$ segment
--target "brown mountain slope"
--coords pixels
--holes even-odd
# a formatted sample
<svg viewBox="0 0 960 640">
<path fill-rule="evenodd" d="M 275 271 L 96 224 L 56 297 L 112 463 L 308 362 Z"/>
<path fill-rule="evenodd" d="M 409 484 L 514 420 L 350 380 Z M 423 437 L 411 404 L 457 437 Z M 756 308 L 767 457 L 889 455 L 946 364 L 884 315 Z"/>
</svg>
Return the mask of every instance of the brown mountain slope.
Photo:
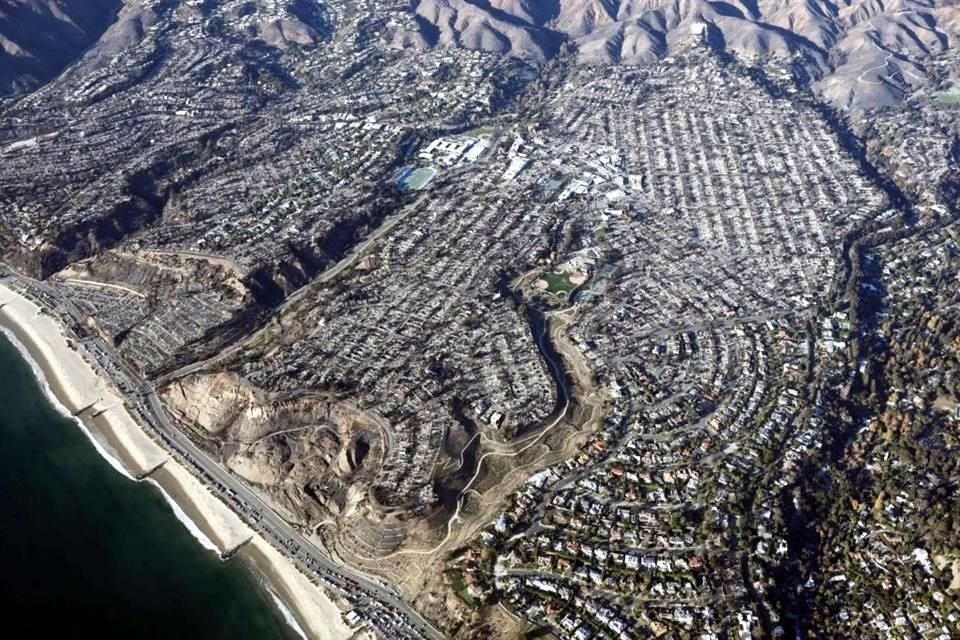
<svg viewBox="0 0 960 640">
<path fill-rule="evenodd" d="M 820 78 L 815 87 L 831 100 L 844 106 L 868 107 L 892 104 L 929 83 L 926 67 L 933 58 L 956 46 L 960 37 L 960 3 L 949 0 L 542 0 L 414 0 L 414 11 L 435 30 L 434 43 L 502 52 L 539 62 L 568 41 L 576 46 L 581 61 L 589 64 L 642 63 L 668 54 L 672 42 L 687 40 L 702 29 L 711 44 L 749 58 L 773 56 L 788 59 L 802 59 L 813 77 Z"/>
</svg>

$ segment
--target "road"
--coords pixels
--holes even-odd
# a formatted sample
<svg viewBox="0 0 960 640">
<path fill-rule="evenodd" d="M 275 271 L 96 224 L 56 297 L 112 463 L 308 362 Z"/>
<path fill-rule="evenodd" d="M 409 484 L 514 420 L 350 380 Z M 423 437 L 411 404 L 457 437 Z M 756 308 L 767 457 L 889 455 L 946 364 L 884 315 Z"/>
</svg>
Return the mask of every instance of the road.
<svg viewBox="0 0 960 640">
<path fill-rule="evenodd" d="M 369 578 L 333 561 L 277 514 L 256 495 L 197 447 L 172 424 L 155 391 L 149 384 L 144 384 L 143 393 L 156 420 L 155 425 L 168 443 L 173 443 L 186 458 L 202 471 L 202 475 L 233 503 L 238 514 L 269 541 L 279 548 L 308 575 L 325 575 L 344 590 L 359 588 L 372 594 L 380 603 L 394 609 L 408 619 L 410 628 L 420 636 L 433 640 L 442 640 L 444 636 L 401 599 L 395 589 Z"/>
<path fill-rule="evenodd" d="M 134 390 L 127 399 L 145 413 L 144 417 L 172 454 L 222 498 L 239 516 L 280 550 L 308 576 L 316 577 L 326 586 L 341 592 L 353 603 L 368 614 L 368 621 L 376 627 L 381 636 L 398 640 L 402 638 L 440 640 L 445 637 L 407 603 L 396 588 L 333 560 L 276 513 L 246 486 L 200 449 L 172 423 L 156 392 L 154 385 L 137 376 L 103 340 L 96 339 L 99 356 L 115 365 L 112 369 L 130 382 L 129 388 Z M 425 190 L 418 198 L 390 217 L 339 261 L 286 299 L 273 311 L 275 317 L 338 276 L 357 262 L 368 249 L 414 213 L 431 194 Z M 159 385 L 207 368 L 242 350 L 260 332 L 255 332 L 208 359 L 188 365 L 157 380 Z M 71 318 L 80 319 L 84 316 L 70 302 L 42 283 L 21 278 L 50 296 Z M 530 446 L 561 421 L 570 404 L 563 389 L 566 402 L 560 416 Z M 387 424 L 384 429 L 391 446 L 392 434 Z M 480 163 L 487 162 L 494 146 L 490 149 Z M 460 172 L 452 169 L 449 175 L 454 176 Z M 209 259 L 214 256 L 194 255 Z"/>
<path fill-rule="evenodd" d="M 430 192 L 423 192 L 415 201 L 406 206 L 399 212 L 386 220 L 361 243 L 357 245 L 343 258 L 312 281 L 289 296 L 271 313 L 272 317 L 276 317 L 317 288 L 331 281 L 356 262 L 367 249 L 402 222 L 425 201 Z M 157 383 L 163 384 L 186 376 L 209 367 L 228 358 L 243 349 L 246 344 L 260 332 L 256 332 L 236 342 L 208 359 L 192 363 L 161 377 Z"/>
<path fill-rule="evenodd" d="M 488 457 L 495 457 L 513 458 L 521 455 L 540 441 L 566 418 L 571 405 L 569 393 L 562 379 L 564 374 L 561 365 L 550 356 L 543 343 L 547 335 L 549 324 L 545 321 L 538 340 L 544 358 L 555 371 L 561 382 L 558 386 L 558 391 L 562 396 L 563 402 L 562 409 L 552 422 L 543 428 L 528 442 L 515 451 L 508 452 L 492 451 L 485 453 L 477 460 L 475 472 L 471 478 L 458 494 L 455 512 L 447 522 L 447 534 L 434 548 L 423 550 L 401 550 L 379 558 L 370 558 L 358 553 L 358 556 L 367 561 L 373 562 L 385 560 L 404 555 L 433 555 L 440 552 L 448 543 L 453 535 L 453 525 L 460 520 L 460 513 L 465 501 L 466 494 L 471 491 L 471 487 L 481 474 L 483 463 Z M 466 445 L 461 451 L 460 468 L 463 464 L 463 453 L 466 449 Z M 471 438 L 471 443 L 479 433 Z"/>
<path fill-rule="evenodd" d="M 275 318 L 295 304 L 305 296 L 325 284 L 331 281 L 352 265 L 374 244 L 405 220 L 427 200 L 431 193 L 429 189 L 423 191 L 416 200 L 405 206 L 394 215 L 389 217 L 361 243 L 356 246 L 338 262 L 324 271 L 316 278 L 287 297 L 270 315 Z M 241 351 L 263 329 L 260 329 L 230 345 L 210 358 L 187 365 L 160 378 L 158 384 L 164 384 L 210 367 Z M 472 164 L 448 170 L 445 174 L 445 179 L 454 179 L 466 173 L 472 168 L 488 163 L 493 156 L 500 136 L 494 136 L 491 140 L 488 148 L 482 157 Z"/>
<path fill-rule="evenodd" d="M 315 578 L 328 588 L 339 592 L 364 614 L 381 636 L 393 640 L 443 640 L 444 636 L 402 599 L 397 589 L 333 560 L 276 513 L 240 481 L 190 441 L 172 422 L 151 384 L 140 379 L 100 337 L 76 338 L 99 364 L 105 376 L 110 369 L 127 383 L 127 404 L 142 411 L 146 427 L 154 431 L 170 453 L 220 497 L 250 526 L 276 547 L 308 577 Z M 69 334 L 71 325 L 84 316 L 70 301 L 45 284 L 10 272 L 6 277 L 19 280 L 35 292 L 41 292 L 46 300 L 32 299 L 35 303 L 47 309 L 53 317 L 69 316 L 74 322 L 65 322 L 64 330 Z M 107 360 L 113 365 L 108 369 L 105 365 Z"/>
</svg>

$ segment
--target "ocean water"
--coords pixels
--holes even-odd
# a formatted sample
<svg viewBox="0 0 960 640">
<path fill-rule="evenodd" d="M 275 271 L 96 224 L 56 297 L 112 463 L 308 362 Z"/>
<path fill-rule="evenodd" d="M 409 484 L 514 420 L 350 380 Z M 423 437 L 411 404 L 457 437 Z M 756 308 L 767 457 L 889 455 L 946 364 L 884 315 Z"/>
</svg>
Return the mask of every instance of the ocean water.
<svg viewBox="0 0 960 640">
<path fill-rule="evenodd" d="M 0 335 L 0 608 L 6 638 L 242 639 L 287 640 L 299 637 L 287 623 L 258 578 L 238 559 L 224 562 L 198 542 L 178 520 L 158 489 L 149 483 L 135 483 L 113 469 L 74 422 L 58 413 L 48 402 L 26 362 L 4 336 Z"/>
</svg>

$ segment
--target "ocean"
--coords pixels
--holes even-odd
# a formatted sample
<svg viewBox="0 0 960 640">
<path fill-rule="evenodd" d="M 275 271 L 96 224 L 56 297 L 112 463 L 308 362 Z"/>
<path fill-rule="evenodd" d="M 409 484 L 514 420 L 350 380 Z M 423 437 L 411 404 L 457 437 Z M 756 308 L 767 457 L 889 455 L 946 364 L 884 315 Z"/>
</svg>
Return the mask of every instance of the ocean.
<svg viewBox="0 0 960 640">
<path fill-rule="evenodd" d="M 225 562 L 199 542 L 178 519 L 157 486 L 131 481 L 102 458 L 77 424 L 54 409 L 18 351 L 0 333 L 0 605 L 6 638 L 232 639 L 289 640 L 298 637 L 255 574 L 238 558 Z"/>
</svg>

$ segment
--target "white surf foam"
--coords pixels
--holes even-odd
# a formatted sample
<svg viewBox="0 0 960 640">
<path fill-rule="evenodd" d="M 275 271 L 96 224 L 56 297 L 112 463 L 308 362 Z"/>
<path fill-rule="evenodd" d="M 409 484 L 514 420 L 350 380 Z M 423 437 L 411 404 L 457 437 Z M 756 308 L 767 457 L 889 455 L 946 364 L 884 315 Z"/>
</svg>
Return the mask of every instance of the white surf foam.
<svg viewBox="0 0 960 640">
<path fill-rule="evenodd" d="M 115 458 L 83 423 L 80 419 L 73 415 L 60 401 L 53 392 L 45 376 L 43 371 L 25 346 L 17 339 L 16 335 L 6 328 L 0 325 L 0 331 L 16 349 L 29 366 L 44 395 L 57 412 L 73 421 L 92 444 L 100 456 L 106 460 L 110 466 L 129 480 L 136 480 L 119 460 Z"/>
<path fill-rule="evenodd" d="M 131 481 L 136 481 L 135 477 L 130 474 L 120 461 L 113 456 L 86 427 L 80 419 L 74 416 L 60 401 L 53 392 L 41 368 L 27 349 L 10 330 L 0 325 L 0 330 L 28 364 L 44 395 L 58 413 L 72 420 L 80 429 L 92 444 L 100 456 L 119 473 Z M 184 511 L 159 483 L 151 478 L 145 479 L 157 488 L 179 521 L 203 547 L 220 555 L 221 551 L 217 546 Z M 310 640 L 288 606 L 268 585 L 267 590 L 286 623 L 304 640 Z"/>
<path fill-rule="evenodd" d="M 155 486 L 160 492 L 174 513 L 176 517 L 200 543 L 203 547 L 211 551 L 215 552 L 219 555 L 221 551 L 217 546 L 182 509 L 178 503 L 168 494 L 160 484 L 151 478 L 147 478 L 147 481 Z"/>
<path fill-rule="evenodd" d="M 268 585 L 266 588 L 285 621 L 299 636 L 305 640 L 309 640 L 307 635 L 300 625 L 290 609 L 276 593 Z"/>
</svg>

